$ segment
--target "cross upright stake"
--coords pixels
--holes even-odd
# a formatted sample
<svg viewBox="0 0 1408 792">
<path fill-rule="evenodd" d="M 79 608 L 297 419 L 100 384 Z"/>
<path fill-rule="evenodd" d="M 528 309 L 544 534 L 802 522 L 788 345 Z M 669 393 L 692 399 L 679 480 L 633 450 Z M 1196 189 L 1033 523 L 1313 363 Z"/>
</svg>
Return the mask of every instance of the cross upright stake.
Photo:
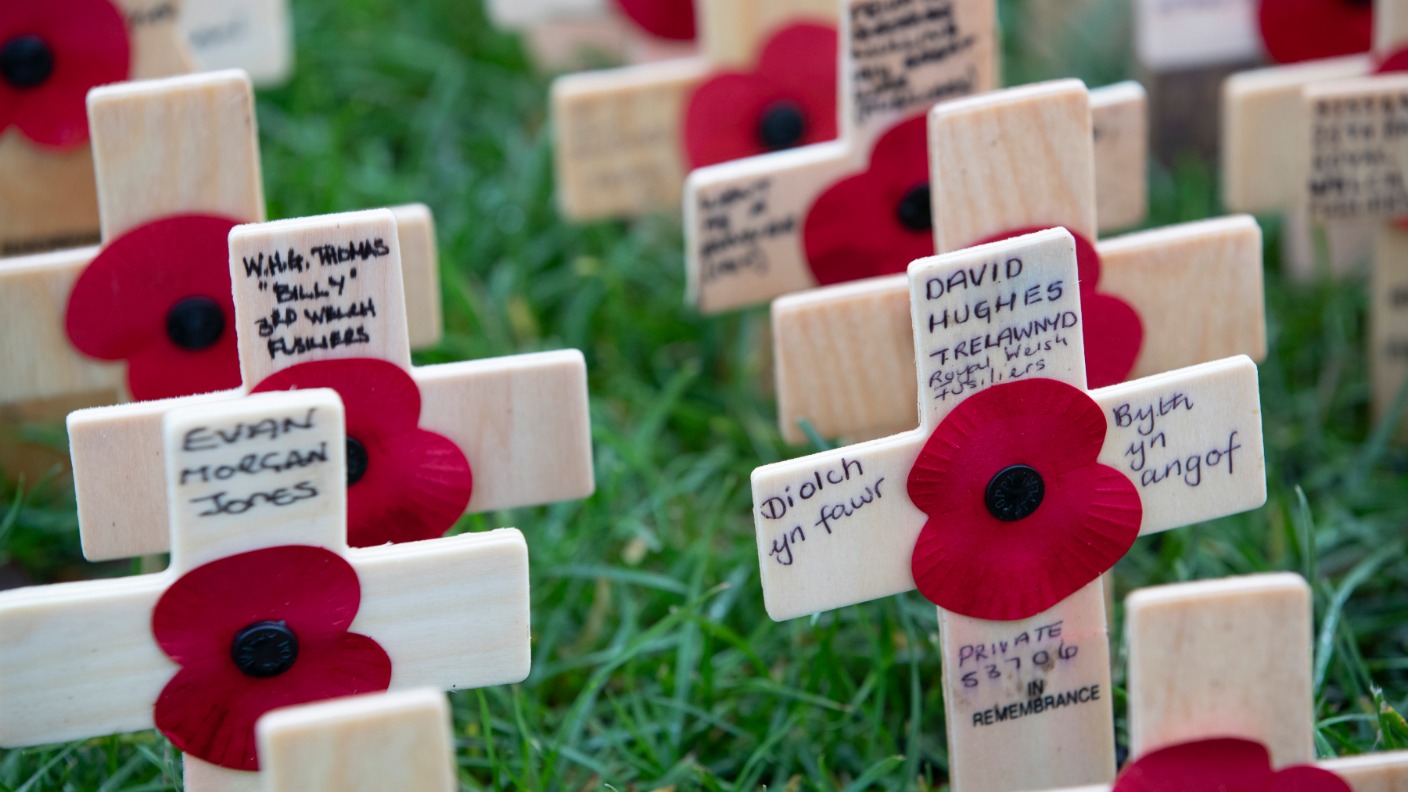
<svg viewBox="0 0 1408 792">
<path fill-rule="evenodd" d="M 1374 0 L 1373 52 L 1304 62 L 1244 72 L 1230 77 L 1223 87 L 1222 175 L 1223 201 L 1231 210 L 1258 213 L 1287 212 L 1286 231 L 1287 266 L 1293 275 L 1305 279 L 1315 275 L 1316 253 L 1315 230 L 1323 230 L 1330 274 L 1344 275 L 1362 267 L 1373 255 L 1377 223 L 1361 218 L 1311 218 L 1306 214 L 1303 194 L 1310 154 L 1304 130 L 1313 120 L 1306 117 L 1303 93 L 1310 86 L 1373 74 L 1384 59 L 1408 42 L 1408 14 L 1396 0 Z"/>
<path fill-rule="evenodd" d="M 1092 386 L 1107 385 L 1241 353 L 1260 360 L 1266 352 L 1260 229 L 1252 218 L 1243 216 L 1190 223 L 1100 241 L 1083 255 L 1081 298 L 1087 309 L 1087 354 L 1104 362 L 1090 376 Z M 939 105 L 930 115 L 933 223 L 939 251 L 948 252 L 1021 229 L 1063 226 L 1086 238 L 1093 237 L 1097 223 L 1089 92 L 1078 81 L 1066 80 L 1011 89 Z M 772 314 L 780 424 L 785 437 L 795 443 L 806 439 L 799 424 L 804 418 L 823 436 L 878 436 L 913 424 L 915 418 L 914 351 L 907 278 L 897 275 L 791 295 L 776 302 Z M 833 362 L 843 359 L 852 376 L 835 378 Z M 1039 136 L 1044 146 L 1034 152 L 1031 141 Z"/>
<path fill-rule="evenodd" d="M 1132 768 L 1126 768 L 1125 775 L 1149 773 L 1139 760 L 1170 749 L 1186 751 L 1191 764 L 1209 760 L 1201 741 L 1236 739 L 1262 746 L 1269 755 L 1269 770 L 1280 772 L 1291 766 L 1311 765 L 1334 774 L 1356 792 L 1384 792 L 1408 785 L 1408 752 L 1392 752 L 1316 762 L 1313 730 L 1315 719 L 1311 649 L 1313 638 L 1310 591 L 1304 579 L 1294 574 L 1278 573 L 1154 587 L 1133 592 L 1126 602 L 1126 627 L 1129 658 L 1128 694 Z M 1108 786 L 1087 791 L 1106 792 Z"/>
<path fill-rule="evenodd" d="M 349 443 L 360 462 L 349 492 L 354 546 L 440 536 L 464 512 L 481 512 L 587 497 L 594 489 L 585 363 L 580 351 L 570 350 L 419 367 L 411 366 L 395 215 L 387 209 L 241 226 L 230 233 L 229 247 L 243 388 L 191 398 L 198 404 L 219 403 L 252 391 L 331 386 L 349 403 Z M 160 507 L 163 501 L 161 419 L 184 400 L 168 400 L 78 411 L 69 417 L 69 428 L 84 553 L 91 559 L 110 559 L 164 552 L 168 533 Z"/>
<path fill-rule="evenodd" d="M 737 73 L 757 68 L 769 45 L 796 41 L 797 55 L 807 54 L 822 28 L 835 28 L 839 0 L 698 0 L 699 56 L 561 77 L 553 83 L 551 104 L 555 130 L 555 157 L 560 205 L 565 217 L 577 221 L 643 216 L 679 205 L 681 189 L 692 163 L 687 151 L 686 118 L 697 90 L 713 78 L 746 79 Z M 760 134 L 767 115 L 732 122 L 748 129 L 728 129 L 733 135 Z M 725 123 L 701 109 L 702 134 L 724 133 Z M 778 143 L 792 137 L 795 108 L 780 119 Z M 808 124 L 815 126 L 819 120 L 800 118 L 803 137 Z M 772 69 L 797 68 L 796 62 L 768 68 Z M 818 77 L 808 72 L 802 81 Z"/>
<path fill-rule="evenodd" d="M 1256 365 L 1246 358 L 1228 359 L 1087 393 L 1074 237 L 1061 228 L 914 262 L 909 273 L 920 398 L 920 427 L 907 433 L 759 468 L 751 479 L 765 607 L 774 620 L 786 620 L 916 589 L 938 603 L 952 783 L 956 791 L 1031 789 L 1109 781 L 1114 772 L 1108 650 L 1100 576 L 1123 555 L 1136 537 L 1255 508 L 1266 501 Z M 1012 762 L 1013 745 L 1022 745 L 1026 761 Z"/>
<path fill-rule="evenodd" d="M 7 116 L 6 123 L 15 123 L 15 128 L 0 128 L 0 256 L 14 256 L 94 243 L 100 238 L 93 160 L 86 129 L 58 141 L 41 132 L 36 140 L 28 130 L 36 114 L 58 115 L 78 124 L 83 116 L 83 94 L 65 95 L 63 102 L 22 103 L 56 89 L 63 90 L 72 73 L 61 80 L 50 71 L 40 81 L 22 80 L 22 92 L 4 83 L 5 103 L 16 102 L 18 117 Z M 0 20 L 0 47 L 26 37 L 37 37 L 55 59 L 85 59 L 84 69 L 94 66 L 89 60 L 99 58 L 94 36 L 112 56 L 111 70 L 97 68 L 90 76 L 91 86 L 124 79 L 143 80 L 190 72 L 192 63 L 179 23 L 182 0 L 114 0 L 103 3 L 39 2 L 24 10 L 34 18 Z M 64 33 L 82 29 L 89 38 L 73 43 Z"/>
<path fill-rule="evenodd" d="M 79 407 L 112 404 L 133 397 L 142 399 L 198 393 L 238 386 L 232 313 L 220 313 L 229 304 L 228 251 L 223 241 L 227 227 L 266 218 L 253 96 L 249 79 L 242 72 L 228 71 L 109 86 L 91 92 L 90 114 L 105 246 L 0 260 L 0 406 L 19 417 L 57 418 Z M 440 296 L 433 221 L 425 206 L 396 209 L 407 259 L 412 340 L 418 348 L 437 343 L 441 335 Z M 193 341 L 173 336 L 170 323 L 181 303 L 200 295 L 212 314 L 211 333 Z M 187 231 L 198 216 L 196 237 Z"/>
<path fill-rule="evenodd" d="M 392 693 L 366 695 L 273 711 L 259 720 L 257 731 L 266 792 L 384 792 L 397 789 L 419 792 L 453 792 L 457 789 L 450 709 L 444 692 L 423 688 Z"/>
<path fill-rule="evenodd" d="M 261 86 L 280 86 L 290 79 L 294 65 L 294 47 L 291 15 L 287 0 L 185 0 L 181 21 L 198 67 L 203 70 L 239 68 L 248 72 L 254 84 Z"/>
<path fill-rule="evenodd" d="M 511 528 L 426 542 L 361 550 L 348 549 L 344 410 L 334 391 L 317 389 L 173 409 L 164 420 L 165 471 L 169 486 L 171 565 L 165 572 L 128 578 L 42 586 L 0 593 L 0 632 L 9 637 L 0 650 L 0 744 L 9 747 L 37 745 L 157 727 L 186 753 L 186 788 L 195 792 L 258 789 L 255 722 L 270 709 L 360 693 L 425 686 L 451 690 L 522 681 L 530 667 L 528 556 L 523 536 Z"/>
</svg>

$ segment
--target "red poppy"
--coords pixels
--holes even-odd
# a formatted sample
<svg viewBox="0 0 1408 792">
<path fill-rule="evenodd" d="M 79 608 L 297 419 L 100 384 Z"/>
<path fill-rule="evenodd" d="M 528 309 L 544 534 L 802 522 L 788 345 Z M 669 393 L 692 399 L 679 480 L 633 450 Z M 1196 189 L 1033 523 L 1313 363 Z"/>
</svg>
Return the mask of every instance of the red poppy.
<svg viewBox="0 0 1408 792">
<path fill-rule="evenodd" d="M 1112 792 L 1350 792 L 1350 786 L 1330 772 L 1310 766 L 1296 766 L 1277 772 L 1273 771 L 1268 750 L 1260 743 L 1238 738 L 1217 738 L 1175 745 L 1152 752 L 1127 766 L 1117 779 Z"/>
<path fill-rule="evenodd" d="M 1270 57 L 1278 63 L 1292 63 L 1361 53 L 1371 49 L 1373 36 L 1373 4 L 1362 0 L 1260 0 L 1259 23 L 1264 46 Z"/>
<path fill-rule="evenodd" d="M 472 472 L 464 453 L 447 437 L 418 428 L 422 399 L 414 380 L 396 365 L 380 359 L 363 358 L 319 361 L 300 364 L 273 374 L 253 389 L 254 393 L 328 387 L 338 392 L 344 402 L 347 434 L 348 484 L 348 536 L 351 546 L 362 547 L 439 538 L 463 515 L 472 493 Z"/>
<path fill-rule="evenodd" d="M 1101 408 L 1083 391 L 1052 379 L 1030 379 L 994 386 L 964 400 L 944 419 L 925 444 L 907 479 L 910 500 L 929 517 L 914 548 L 911 564 L 916 585 L 926 598 L 948 611 L 986 620 L 1018 620 L 1043 612 L 1098 578 L 1124 556 L 1138 535 L 1143 507 L 1135 486 L 1117 470 L 1098 463 L 1108 426 Z"/>
<path fill-rule="evenodd" d="M 1096 246 L 1082 235 L 1072 232 L 1076 242 L 1079 285 L 1084 329 L 1083 333 L 1088 384 L 1091 389 L 1106 387 L 1126 381 L 1131 373 L 1141 350 L 1144 336 L 1142 321 L 1134 308 L 1120 298 L 1096 292 L 1101 274 L 1101 260 Z M 996 235 L 972 244 L 976 246 L 1029 234 L 1045 229 L 1040 227 L 1031 227 Z"/>
<path fill-rule="evenodd" d="M 615 0 L 618 9 L 641 29 L 655 37 L 669 40 L 688 41 L 696 38 L 696 26 L 695 5 L 693 0 Z"/>
<path fill-rule="evenodd" d="M 689 164 L 696 168 L 834 139 L 837 135 L 838 36 L 834 28 L 816 24 L 797 24 L 778 31 L 763 48 L 757 69 L 753 73 L 723 72 L 702 83 L 693 93 L 685 114 L 684 143 Z"/>
<path fill-rule="evenodd" d="M 69 299 L 65 321 L 70 342 L 82 353 L 101 360 L 128 361 L 128 388 L 137 401 L 173 397 L 237 388 L 240 382 L 228 248 L 228 233 L 239 221 L 215 216 L 187 215 L 164 219 L 136 228 L 105 247 L 78 279 Z"/>
<path fill-rule="evenodd" d="M 154 636 L 165 654 L 182 667 L 162 691 L 155 705 L 155 725 L 180 749 L 215 765 L 238 770 L 258 770 L 254 727 L 260 716 L 273 709 L 339 697 L 388 690 L 393 668 L 387 652 L 368 636 L 347 632 L 360 606 L 360 585 L 356 572 L 342 557 L 322 547 L 284 546 L 254 551 L 217 560 L 187 572 L 168 588 L 157 603 L 152 620 Z"/>
<path fill-rule="evenodd" d="M 935 254 L 929 184 L 926 116 L 919 115 L 889 130 L 875 145 L 867 171 L 834 184 L 818 198 L 808 212 L 803 231 L 805 251 L 811 272 L 821 286 L 904 272 L 912 261 Z"/>
<path fill-rule="evenodd" d="M 12 125 L 37 145 L 68 150 L 88 140 L 86 97 L 90 88 L 128 79 L 132 54 L 125 20 L 120 10 L 109 0 L 0 0 L 0 133 Z"/>
</svg>

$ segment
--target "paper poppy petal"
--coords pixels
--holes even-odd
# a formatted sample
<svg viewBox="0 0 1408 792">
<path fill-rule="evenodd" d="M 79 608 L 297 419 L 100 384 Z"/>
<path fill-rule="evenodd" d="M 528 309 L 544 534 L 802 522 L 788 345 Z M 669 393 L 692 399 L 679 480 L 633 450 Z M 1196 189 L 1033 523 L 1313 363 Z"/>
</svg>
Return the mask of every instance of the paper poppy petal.
<svg viewBox="0 0 1408 792">
<path fill-rule="evenodd" d="M 934 517 L 952 509 L 967 509 L 974 492 L 980 501 L 990 480 L 1001 470 L 1016 463 L 1032 466 L 1046 476 L 1061 475 L 1077 467 L 1096 464 L 1109 426 L 1099 406 L 1083 391 L 1052 379 L 1029 379 L 1003 384 L 972 395 L 949 413 L 930 436 L 912 468 L 907 483 L 909 497 L 916 507 Z"/>
<path fill-rule="evenodd" d="M 1272 776 L 1269 752 L 1259 743 L 1243 739 L 1219 738 L 1180 744 L 1156 750 L 1127 765 L 1117 779 L 1112 792 L 1255 792 L 1262 789 Z"/>
<path fill-rule="evenodd" d="M 1348 55 L 1371 50 L 1373 35 L 1373 11 L 1371 3 L 1348 0 L 1261 0 L 1258 17 L 1263 42 L 1269 56 L 1278 63 L 1290 63 Z"/>
<path fill-rule="evenodd" d="M 228 641 L 222 661 L 214 658 L 198 666 L 183 668 L 164 688 L 154 707 L 155 726 L 179 749 L 212 764 L 236 770 L 258 771 L 254 726 L 260 717 L 274 709 L 335 698 L 388 690 L 392 673 L 392 662 L 383 648 L 366 636 L 344 632 L 318 641 L 307 640 L 299 633 L 299 656 L 290 670 L 273 678 L 258 679 L 242 675 L 229 659 Z"/>
<path fill-rule="evenodd" d="M 377 448 L 368 445 L 369 465 L 365 477 L 349 489 L 349 542 L 354 548 L 439 538 L 463 515 L 472 494 L 473 479 L 470 466 L 463 452 L 449 439 L 429 431 L 415 430 L 402 435 L 389 437 Z"/>
<path fill-rule="evenodd" d="M 433 538 L 443 535 L 462 516 L 472 494 L 473 475 L 464 452 L 445 436 L 417 428 L 422 404 L 419 391 L 410 375 L 385 360 L 364 358 L 308 362 L 275 373 L 254 388 L 254 392 L 331 387 L 344 399 L 348 436 L 358 441 L 367 453 L 368 463 L 365 475 L 348 489 L 348 541 L 354 548 Z"/>
<path fill-rule="evenodd" d="M 1311 766 L 1298 766 L 1285 769 L 1275 774 L 1270 783 L 1265 792 L 1352 792 L 1352 788 L 1342 779 L 1327 770 Z"/>
<path fill-rule="evenodd" d="M 102 360 L 137 360 L 135 370 L 129 370 L 129 387 L 137 400 L 180 396 L 238 387 L 240 383 L 236 341 L 234 305 L 229 271 L 228 233 L 239 221 L 215 216 L 185 215 L 162 219 L 135 229 L 107 245 L 80 275 L 69 297 L 64 324 L 71 343 L 83 354 Z M 224 320 L 224 330 L 214 344 L 198 351 L 180 348 L 171 340 L 166 331 L 167 315 L 178 302 L 191 297 L 204 297 L 216 303 Z"/>
<path fill-rule="evenodd" d="M 1124 300 L 1110 295 L 1083 293 L 1081 298 L 1084 327 L 1083 332 L 1088 384 L 1093 390 L 1125 382 L 1132 372 L 1143 345 L 1144 329 L 1138 313 Z"/>
<path fill-rule="evenodd" d="M 153 633 L 161 649 L 180 665 L 229 650 L 232 634 L 257 621 L 284 620 L 304 639 L 344 632 L 351 624 L 360 606 L 360 585 L 355 571 L 345 559 L 325 548 L 306 546 L 284 546 L 264 549 L 219 559 L 186 572 L 163 593 L 153 613 Z"/>
<path fill-rule="evenodd" d="M 110 0 L 52 0 L 42 3 L 31 0 L 0 0 L 0 45 L 24 34 L 37 36 L 49 46 L 53 59 L 53 70 L 45 82 L 33 88 L 19 89 L 0 79 L 0 121 L 17 126 L 21 133 L 39 146 L 68 150 L 88 141 L 86 94 L 92 87 L 126 80 L 130 73 L 131 47 L 123 14 Z"/>
<path fill-rule="evenodd" d="M 912 261 L 935 254 L 932 228 L 926 224 L 910 228 L 900 221 L 900 205 L 912 191 L 929 186 L 926 120 L 922 114 L 894 127 L 876 143 L 868 171 L 842 180 L 824 191 L 808 210 L 803 229 L 803 241 L 809 267 L 820 286 L 904 272 Z"/>
<path fill-rule="evenodd" d="M 688 41 L 696 38 L 696 23 L 694 0 L 615 0 L 617 7 L 641 29 L 656 37 L 671 40 Z"/>
<path fill-rule="evenodd" d="M 767 153 L 759 132 L 766 111 L 780 103 L 787 103 L 799 110 L 804 120 L 804 133 L 795 145 L 801 146 L 832 140 L 837 136 L 837 34 L 834 28 L 815 24 L 796 24 L 781 30 L 765 45 L 755 72 L 726 72 L 715 75 L 698 86 L 691 95 L 684 117 L 684 149 L 691 167 L 698 168 Z"/>
<path fill-rule="evenodd" d="M 1408 49 L 1394 52 L 1384 58 L 1377 64 L 1376 69 L 1377 73 L 1391 73 L 1408 71 Z"/>
</svg>

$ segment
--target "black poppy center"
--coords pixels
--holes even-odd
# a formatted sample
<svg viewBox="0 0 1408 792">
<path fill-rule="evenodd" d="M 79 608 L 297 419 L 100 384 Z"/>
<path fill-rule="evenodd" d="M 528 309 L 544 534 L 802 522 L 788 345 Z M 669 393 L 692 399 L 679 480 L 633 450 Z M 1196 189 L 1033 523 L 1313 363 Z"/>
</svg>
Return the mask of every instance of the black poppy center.
<svg viewBox="0 0 1408 792">
<path fill-rule="evenodd" d="M 297 637 L 284 621 L 261 621 L 247 626 L 236 635 L 231 647 L 231 657 L 237 668 L 247 676 L 258 678 L 268 678 L 277 676 L 289 670 L 295 663 L 299 650 Z"/>
<path fill-rule="evenodd" d="M 197 296 L 182 299 L 171 308 L 166 318 L 166 328 L 168 336 L 175 345 L 186 350 L 197 351 L 205 349 L 213 345 L 219 340 L 225 329 L 225 318 L 220 306 L 212 298 Z"/>
<path fill-rule="evenodd" d="M 6 42 L 0 49 L 0 75 L 13 88 L 21 90 L 37 88 L 49 79 L 54 69 L 54 59 L 53 52 L 47 43 L 37 35 L 22 35 Z"/>
<path fill-rule="evenodd" d="M 932 222 L 931 193 L 930 186 L 926 183 L 912 188 L 900 201 L 896 207 L 896 217 L 902 226 L 914 232 L 927 232 L 932 230 Z"/>
<path fill-rule="evenodd" d="M 346 440 L 347 483 L 349 487 L 358 483 L 366 474 L 369 464 L 369 457 L 365 446 L 359 441 L 349 436 Z"/>
<path fill-rule="evenodd" d="M 800 106 L 788 100 L 780 100 L 767 107 L 760 118 L 758 128 L 758 138 L 764 148 L 771 151 L 782 150 L 798 146 L 805 137 L 807 129 L 806 117 Z"/>
<path fill-rule="evenodd" d="M 1013 465 L 998 472 L 989 483 L 986 493 L 986 505 L 990 513 L 999 520 L 1006 522 L 1019 521 L 1033 514 L 1043 502 L 1045 491 L 1044 481 L 1038 471 L 1027 465 Z"/>
</svg>

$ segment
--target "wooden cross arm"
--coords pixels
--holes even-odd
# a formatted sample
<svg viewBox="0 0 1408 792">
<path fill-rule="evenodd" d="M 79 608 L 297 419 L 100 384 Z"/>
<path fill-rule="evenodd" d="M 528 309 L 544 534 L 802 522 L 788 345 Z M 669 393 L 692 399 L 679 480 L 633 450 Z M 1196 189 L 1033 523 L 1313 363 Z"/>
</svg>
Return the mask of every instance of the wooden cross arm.
<svg viewBox="0 0 1408 792">
<path fill-rule="evenodd" d="M 585 221 L 662 211 L 678 205 L 686 172 L 680 126 L 690 93 L 710 72 L 710 64 L 705 58 L 689 58 L 676 61 L 565 76 L 554 82 L 551 93 L 551 111 L 555 128 L 554 149 L 561 210 L 570 220 Z M 649 141 L 651 145 L 623 145 L 623 141 Z"/>
<path fill-rule="evenodd" d="M 1223 202 L 1230 210 L 1250 212 L 1283 211 L 1293 207 L 1301 192 L 1305 171 L 1304 109 L 1301 90 L 1311 83 L 1364 75 L 1373 71 L 1373 58 L 1366 54 L 1249 71 L 1233 75 L 1223 84 L 1222 107 L 1222 164 Z"/>
<path fill-rule="evenodd" d="M 257 725 L 258 748 L 265 792 L 384 792 L 395 788 L 420 792 L 453 792 L 456 788 L 452 717 L 445 694 L 437 689 L 421 688 L 397 692 L 360 696 L 279 710 L 266 714 Z"/>
<path fill-rule="evenodd" d="M 70 293 L 79 276 L 98 252 L 98 248 L 89 247 L 0 260 L 0 360 L 4 360 L 5 376 L 0 378 L 0 404 L 47 400 L 78 393 L 110 394 L 113 400 L 123 388 L 123 369 L 121 365 L 95 360 L 79 353 L 68 340 L 64 320 Z"/>
<path fill-rule="evenodd" d="M 579 351 L 571 350 L 416 368 L 411 371 L 422 393 L 422 427 L 446 435 L 464 450 L 473 468 L 474 489 L 469 508 L 472 514 L 586 496 L 594 489 L 585 363 Z M 68 421 L 81 538 L 87 559 L 104 560 L 165 552 L 170 547 L 162 422 L 164 415 L 178 405 L 213 403 L 240 397 L 238 390 L 184 399 L 147 402 L 74 412 Z"/>
<path fill-rule="evenodd" d="M 896 432 L 917 422 L 913 332 L 909 316 L 909 289 L 906 276 L 900 275 L 826 288 L 777 300 L 772 310 L 780 427 L 784 436 L 792 444 L 806 441 L 799 422 L 805 418 L 824 437 L 867 436 Z M 1143 377 L 1227 356 L 1248 355 L 1259 361 L 1266 356 L 1266 341 L 1260 228 L 1251 216 L 1232 216 L 1132 234 L 1098 243 L 1103 263 L 1100 292 L 1120 296 L 1136 308 L 1144 324 L 1146 341 L 1131 376 Z M 845 361 L 846 376 L 837 376 L 837 361 Z"/>
<path fill-rule="evenodd" d="M 455 690 L 521 682 L 529 674 L 531 662 L 528 557 L 526 541 L 517 529 L 499 529 L 491 532 L 466 534 L 441 539 L 351 551 L 350 557 L 362 584 L 362 605 L 350 630 L 371 636 L 389 651 L 393 666 L 392 687 L 399 688 L 424 686 Z"/>
<path fill-rule="evenodd" d="M 765 603 L 772 619 L 781 621 L 908 591 L 914 587 L 910 565 L 911 552 L 927 517 L 911 504 L 905 490 L 908 475 L 927 437 L 917 431 L 759 468 L 752 477 L 755 526 Z M 1138 488 L 1144 505 L 1142 535 L 1257 508 L 1267 499 L 1256 365 L 1246 357 L 1220 361 L 1093 392 L 1107 418 L 1108 430 L 1100 461 L 1123 472 Z"/>
<path fill-rule="evenodd" d="M 0 635 L 4 635 L 5 651 L 0 654 L 0 746 L 17 747 L 46 744 L 153 728 L 152 705 L 177 668 L 151 639 L 151 612 L 170 579 L 166 574 L 116 580 L 83 582 L 14 590 L 0 595 Z"/>
</svg>

